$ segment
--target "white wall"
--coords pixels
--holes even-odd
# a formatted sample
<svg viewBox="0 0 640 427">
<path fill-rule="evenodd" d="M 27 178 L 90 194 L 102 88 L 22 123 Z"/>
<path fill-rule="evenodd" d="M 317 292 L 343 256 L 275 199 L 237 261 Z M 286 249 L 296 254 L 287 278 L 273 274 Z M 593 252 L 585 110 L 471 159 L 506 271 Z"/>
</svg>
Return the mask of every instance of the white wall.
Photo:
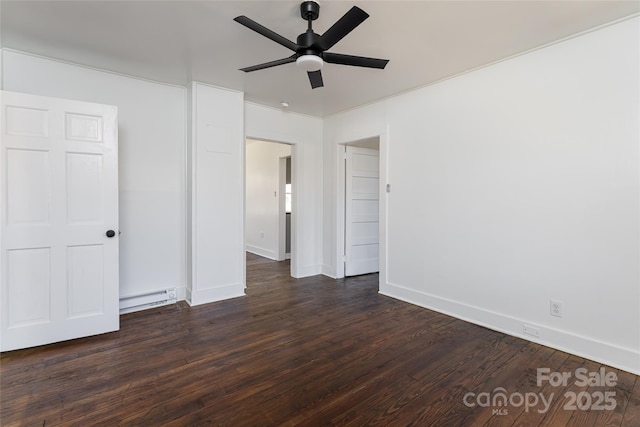
<svg viewBox="0 0 640 427">
<path fill-rule="evenodd" d="M 189 93 L 190 129 L 188 145 L 189 153 L 189 178 L 188 231 L 190 276 L 186 298 L 192 306 L 218 300 L 244 295 L 245 280 L 244 221 L 244 178 L 243 93 L 193 82 Z"/>
<path fill-rule="evenodd" d="M 378 132 L 387 134 L 387 148 L 380 150 L 388 169 L 384 175 L 393 188 L 387 199 L 388 260 L 380 291 L 388 295 L 635 372 L 640 374 L 640 283 L 639 56 L 639 18 L 635 18 L 431 86 L 325 120 L 325 206 L 325 256 L 336 259 L 332 230 L 336 157 L 331 157 L 337 144 Z M 564 302 L 564 316 L 560 318 L 549 315 L 550 298 Z M 539 339 L 523 334 L 524 323 L 540 329 Z"/>
<path fill-rule="evenodd" d="M 185 283 L 185 166 L 185 118 L 186 88 L 165 85 L 67 64 L 4 49 L 2 68 L 4 90 L 14 91 L 114 105 L 118 107 L 119 119 L 119 143 L 120 237 L 120 296 L 124 297 L 170 287 L 179 287 L 183 295 Z"/>
<path fill-rule="evenodd" d="M 245 134 L 247 138 L 292 144 L 292 180 L 295 184 L 292 188 L 292 247 L 291 270 L 293 277 L 304 277 L 320 274 L 322 267 L 322 245 L 323 171 L 322 119 L 283 111 L 251 103 L 245 103 Z"/>
<path fill-rule="evenodd" d="M 344 217 L 345 213 L 344 198 L 344 165 L 338 167 L 339 162 L 344 163 L 344 144 L 353 145 L 359 142 L 373 140 L 377 142 L 380 153 L 380 182 L 381 188 L 386 187 L 387 161 L 387 127 L 385 110 L 386 106 L 384 102 L 379 102 L 327 118 L 324 123 L 324 139 L 325 143 L 323 148 L 324 158 L 323 169 L 324 173 L 323 202 L 323 261 L 322 274 L 332 277 L 344 277 L 344 265 L 341 258 L 344 253 Z M 379 218 L 382 228 L 379 235 L 381 256 L 386 252 L 386 197 L 381 197 L 379 202 L 380 206 L 380 214 Z M 386 264 L 381 257 L 380 263 L 380 281 L 383 282 L 386 275 Z"/>
<path fill-rule="evenodd" d="M 247 141 L 245 163 L 246 167 L 245 222 L 246 250 L 255 254 L 275 260 L 278 254 L 280 209 L 279 211 L 280 158 L 290 156 L 291 149 L 290 145 L 251 140 Z"/>
</svg>

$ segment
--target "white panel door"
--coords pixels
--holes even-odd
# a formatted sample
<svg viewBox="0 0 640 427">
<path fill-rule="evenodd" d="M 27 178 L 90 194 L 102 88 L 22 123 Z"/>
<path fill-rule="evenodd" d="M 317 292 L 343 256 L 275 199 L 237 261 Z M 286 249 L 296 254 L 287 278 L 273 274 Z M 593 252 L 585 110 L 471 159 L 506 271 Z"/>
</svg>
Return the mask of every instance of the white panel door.
<svg viewBox="0 0 640 427">
<path fill-rule="evenodd" d="M 379 152 L 375 150 L 356 147 L 346 146 L 346 157 L 345 244 L 345 275 L 350 276 L 378 272 L 379 268 Z"/>
<path fill-rule="evenodd" d="M 117 139 L 117 108 L 110 106 L 9 92 L 0 92 L 2 113 L 1 123 L 0 178 L 0 266 L 0 350 L 5 351 L 29 347 L 112 331 L 119 329 Z"/>
</svg>

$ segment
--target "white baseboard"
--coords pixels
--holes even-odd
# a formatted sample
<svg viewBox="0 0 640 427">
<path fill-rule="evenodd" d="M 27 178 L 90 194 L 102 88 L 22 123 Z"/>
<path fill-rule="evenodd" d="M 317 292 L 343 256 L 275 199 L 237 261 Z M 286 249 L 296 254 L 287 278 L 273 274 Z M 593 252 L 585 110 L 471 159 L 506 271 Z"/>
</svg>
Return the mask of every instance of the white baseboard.
<svg viewBox="0 0 640 427">
<path fill-rule="evenodd" d="M 275 251 L 260 247 L 248 244 L 247 244 L 245 248 L 246 251 L 259 256 L 267 258 L 273 260 L 277 260 L 277 255 Z"/>
<path fill-rule="evenodd" d="M 194 291 L 187 289 L 186 298 L 187 303 L 191 306 L 194 306 L 227 299 L 243 296 L 245 295 L 245 288 L 243 284 L 233 284 L 220 287 Z"/>
<path fill-rule="evenodd" d="M 407 288 L 399 285 L 388 283 L 380 287 L 379 293 L 387 296 L 413 304 L 500 332 L 530 341 L 601 363 L 635 374 L 640 376 L 640 351 L 622 347 L 612 344 L 541 325 L 522 319 L 516 318 L 499 313 Z M 523 333 L 523 327 L 525 323 L 540 330 L 540 337 L 534 337 Z"/>
<path fill-rule="evenodd" d="M 184 286 L 180 286 L 182 287 L 177 287 L 177 301 L 184 301 L 186 298 L 186 287 Z"/>
<path fill-rule="evenodd" d="M 324 264 L 323 264 L 321 268 L 321 274 L 324 275 L 333 279 L 337 279 L 337 276 L 334 268 L 331 266 Z"/>
<path fill-rule="evenodd" d="M 309 277 L 321 274 L 321 267 L 318 265 L 309 265 L 311 266 L 298 267 L 296 271 L 292 273 L 292 277 L 297 278 L 302 278 Z"/>
</svg>

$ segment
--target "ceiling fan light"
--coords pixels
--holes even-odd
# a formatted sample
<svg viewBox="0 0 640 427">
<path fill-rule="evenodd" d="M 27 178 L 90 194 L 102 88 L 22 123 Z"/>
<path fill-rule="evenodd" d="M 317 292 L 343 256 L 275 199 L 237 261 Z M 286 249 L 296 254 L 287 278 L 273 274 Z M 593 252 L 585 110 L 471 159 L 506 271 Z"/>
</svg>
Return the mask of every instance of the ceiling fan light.
<svg viewBox="0 0 640 427">
<path fill-rule="evenodd" d="M 323 66 L 323 59 L 316 55 L 302 55 L 296 59 L 296 63 L 298 67 L 303 69 L 308 72 L 321 70 Z"/>
</svg>

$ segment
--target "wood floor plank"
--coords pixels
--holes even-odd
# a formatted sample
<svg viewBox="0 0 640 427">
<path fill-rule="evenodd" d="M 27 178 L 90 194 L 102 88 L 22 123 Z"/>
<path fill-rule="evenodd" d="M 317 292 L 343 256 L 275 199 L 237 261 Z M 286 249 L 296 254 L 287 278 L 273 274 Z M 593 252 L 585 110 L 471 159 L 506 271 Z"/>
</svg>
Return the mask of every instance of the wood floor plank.
<svg viewBox="0 0 640 427">
<path fill-rule="evenodd" d="M 636 378 L 634 386 L 629 395 L 629 399 L 625 409 L 622 426 L 627 427 L 637 427 L 640 423 L 640 378 Z"/>
<path fill-rule="evenodd" d="M 592 394 L 594 403 L 598 403 L 598 393 L 607 393 L 612 394 L 615 401 L 615 408 L 609 409 L 608 405 L 602 405 L 603 409 L 600 410 L 594 420 L 593 425 L 598 427 L 615 426 L 621 426 L 623 417 L 629 401 L 629 396 L 636 380 L 636 376 L 604 365 L 603 367 L 607 373 L 611 372 L 615 373 L 617 379 L 615 386 L 598 386 L 590 387 L 588 391 Z M 570 420 L 576 425 L 577 418 Z"/>
<path fill-rule="evenodd" d="M 535 410 L 535 407 L 527 408 L 526 403 L 519 400 L 519 396 L 531 396 L 526 394 L 535 392 L 535 396 L 539 396 L 535 382 L 536 372 L 534 367 L 545 366 L 556 350 L 534 344 L 528 344 L 504 366 L 500 367 L 492 374 L 490 379 L 480 387 L 475 388 L 476 395 L 483 392 L 490 393 L 492 399 L 497 392 L 503 392 L 507 398 L 513 397 L 511 403 L 507 401 L 504 406 L 489 406 L 479 407 L 472 411 L 468 411 L 458 404 L 460 414 L 456 420 L 461 425 L 475 424 L 484 425 L 488 424 L 490 419 L 499 416 L 504 412 L 506 417 L 510 412 L 515 414 L 529 410 Z M 533 407 L 534 398 L 530 397 L 530 402 Z"/>
<path fill-rule="evenodd" d="M 511 391 L 525 394 L 533 392 L 538 394 L 540 404 L 534 408 L 518 407 L 520 408 L 509 407 L 507 413 L 501 412 L 496 413 L 483 425 L 486 427 L 508 427 L 517 424 L 516 420 L 525 414 L 531 413 L 530 422 L 534 425 L 540 424 L 547 409 L 546 403 L 552 399 L 556 392 L 552 386 L 547 381 L 539 387 L 537 383 L 537 368 L 547 368 L 552 372 L 557 372 L 566 362 L 569 355 L 560 351 L 553 351 L 553 354 L 545 361 L 534 367 L 529 367 L 525 372 L 524 380 L 516 390 Z"/>
<path fill-rule="evenodd" d="M 387 347 L 384 351 L 372 352 L 371 349 L 363 352 L 363 347 L 360 343 L 353 344 L 349 343 L 344 352 L 335 342 L 331 352 L 322 357 L 317 357 L 309 362 L 319 365 L 314 369 L 309 369 L 298 360 L 291 364 L 294 372 L 284 371 L 277 367 L 273 369 L 273 364 L 278 362 L 271 360 L 260 360 L 260 364 L 253 362 L 254 370 L 248 370 L 240 368 L 235 370 L 244 374 L 250 374 L 250 378 L 240 383 L 235 381 L 225 386 L 227 394 L 224 399 L 226 407 L 232 408 L 236 401 L 252 399 L 253 406 L 259 406 L 264 402 L 283 394 L 287 394 L 295 396 L 303 396 L 308 400 L 314 400 L 316 396 L 321 395 L 331 389 L 360 376 L 366 375 L 377 362 L 377 357 L 387 357 L 393 348 Z M 287 376 L 278 375 L 282 372 L 297 376 L 298 382 L 292 384 Z M 430 329 L 434 325 L 412 325 L 413 329 Z M 170 412 L 176 414 L 185 413 L 185 409 L 177 408 L 171 408 Z M 183 420 L 186 425 L 195 422 L 199 415 Z M 406 346 L 391 354 L 404 354 L 410 348 Z M 418 335 L 416 331 L 409 331 L 402 334 L 410 337 Z M 388 340 L 394 334 L 385 334 L 381 327 L 377 327 Z M 152 423 L 158 421 L 150 418 L 145 418 L 144 423 Z M 304 406 L 303 401 L 296 401 L 296 407 Z M 224 415 L 225 410 L 217 411 L 216 416 Z M 308 389 L 308 384 L 320 384 L 318 386 Z M 357 328 L 363 328 L 359 322 L 354 322 Z M 207 400 L 208 396 L 200 396 L 201 399 Z M 164 417 L 169 410 L 165 408 Z M 186 398 L 185 402 L 195 399 Z M 154 414 L 144 414 L 148 417 Z M 320 339 L 325 335 L 319 334 Z M 202 409 L 205 414 L 209 411 Z M 376 318 L 370 320 L 378 322 Z M 262 359 L 258 353 L 257 358 Z M 296 344 L 299 349 L 301 344 Z"/>
<path fill-rule="evenodd" d="M 513 425 L 519 427 L 527 427 L 533 425 L 553 425 L 554 422 L 563 423 L 567 422 L 564 406 L 565 402 L 564 393 L 572 390 L 570 386 L 574 383 L 570 380 L 567 387 L 559 386 L 554 386 L 545 381 L 546 387 L 544 391 L 547 400 L 551 402 L 550 406 L 547 411 L 541 414 L 537 411 L 522 412 Z M 586 360 L 571 354 L 556 372 L 563 373 L 573 373 L 577 369 L 583 367 Z"/>
<path fill-rule="evenodd" d="M 337 280 L 321 276 L 292 280 L 289 261 L 277 262 L 247 254 L 247 296 L 190 308 L 185 302 L 121 316 L 121 331 L 41 347 L 4 353 L 0 357 L 0 425 L 5 426 L 228 426 L 407 425 L 532 426 L 541 425 L 640 426 L 640 383 L 637 376 L 618 370 L 619 383 L 605 389 L 616 393 L 616 410 L 607 412 L 563 410 L 563 394 L 569 391 L 591 391 L 587 388 L 536 386 L 536 368 L 543 366 L 562 372 L 582 366 L 597 370 L 600 365 L 378 294 L 377 274 Z M 466 392 L 492 391 L 498 386 L 510 391 L 555 393 L 558 397 L 547 414 L 510 410 L 507 415 L 495 415 L 490 408 L 469 408 L 462 403 Z"/>
<path fill-rule="evenodd" d="M 528 345 L 525 341 L 503 336 L 498 338 L 494 345 L 484 353 L 476 354 L 474 360 L 468 362 L 454 370 L 452 375 L 448 372 L 442 372 L 443 379 L 438 381 L 426 376 L 422 381 L 425 390 L 412 402 L 390 419 L 384 421 L 395 425 L 465 425 L 460 423 L 460 418 L 472 413 L 474 409 L 464 405 L 464 397 L 466 393 L 491 387 L 492 375 L 507 364 Z M 527 353 L 535 351 L 531 348 Z"/>
<path fill-rule="evenodd" d="M 406 376 L 416 381 L 410 374 L 419 366 L 435 366 L 446 361 L 450 361 L 457 355 L 455 351 L 463 341 L 467 345 L 482 342 L 487 335 L 478 334 L 472 338 L 463 334 L 459 336 L 449 334 L 446 327 L 434 331 L 429 335 L 416 335 L 414 341 L 422 344 L 415 347 L 403 346 L 392 351 L 378 347 L 375 359 L 363 358 L 355 364 L 355 368 L 342 368 L 333 372 L 324 382 L 327 386 L 317 388 L 317 393 L 313 393 L 305 406 L 298 411 L 306 420 L 312 417 L 316 419 L 320 414 L 313 409 L 319 407 L 326 409 L 335 401 L 341 401 L 341 395 L 346 394 L 350 396 L 350 407 L 360 403 L 351 385 L 357 384 L 360 388 L 380 376 L 387 378 L 387 384 L 393 383 L 393 379 Z M 434 348 L 434 343 L 441 342 L 445 335 L 453 339 L 446 345 L 438 345 L 437 348 L 449 349 L 440 353 L 427 350 Z M 283 423 L 287 419 L 284 413 L 274 413 L 274 411 L 264 410 L 271 418 Z M 352 372 L 357 372 L 358 378 L 350 379 L 348 374 Z M 326 419 L 328 415 L 326 410 L 321 418 Z M 374 391 L 379 391 L 382 387 Z"/>
</svg>

